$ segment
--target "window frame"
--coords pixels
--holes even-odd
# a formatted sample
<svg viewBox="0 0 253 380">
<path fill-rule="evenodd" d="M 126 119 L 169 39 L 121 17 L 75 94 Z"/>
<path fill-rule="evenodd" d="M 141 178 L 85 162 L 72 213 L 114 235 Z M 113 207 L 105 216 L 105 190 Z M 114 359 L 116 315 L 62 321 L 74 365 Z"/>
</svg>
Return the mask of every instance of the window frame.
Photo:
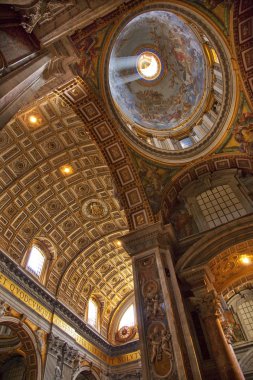
<svg viewBox="0 0 253 380">
<path fill-rule="evenodd" d="M 97 299 L 93 296 L 89 298 L 87 304 L 86 321 L 88 325 L 94 329 L 99 332 L 100 330 L 100 304 Z M 96 319 L 96 325 L 89 323 L 89 307 L 91 301 L 94 305 L 96 305 L 97 312 Z"/>
<path fill-rule="evenodd" d="M 34 276 L 39 279 L 41 278 L 44 271 L 44 269 L 46 262 L 46 256 L 42 249 L 36 244 L 33 244 L 29 252 L 29 253 L 26 264 L 26 270 Z M 30 259 L 34 248 L 38 251 L 39 251 L 43 258 L 43 261 L 41 269 L 39 274 L 37 274 L 35 270 L 34 271 L 30 265 L 29 267 L 29 261 Z"/>
<path fill-rule="evenodd" d="M 247 196 L 244 190 L 244 187 L 236 176 L 238 173 L 237 169 L 229 169 L 227 170 L 220 170 L 213 173 L 205 174 L 201 176 L 196 180 L 192 182 L 188 185 L 180 192 L 179 196 L 183 201 L 190 214 L 193 218 L 198 228 L 199 232 L 210 230 L 224 225 L 224 223 L 214 227 L 210 228 L 204 216 L 196 198 L 201 194 L 208 190 L 213 189 L 219 186 L 229 185 L 231 189 L 243 207 L 246 211 L 246 213 L 243 217 L 253 212 L 253 205 L 251 201 Z M 239 217 L 232 220 L 231 221 L 238 219 Z"/>
<path fill-rule="evenodd" d="M 51 263 L 53 259 L 51 254 L 48 250 L 46 246 L 39 241 L 35 240 L 33 240 L 29 246 L 23 259 L 21 263 L 22 267 L 26 270 L 26 272 L 30 275 L 37 281 L 44 285 L 45 285 L 48 271 L 50 264 Z M 42 269 L 40 275 L 38 276 L 34 273 L 28 269 L 28 263 L 32 249 L 35 245 L 43 255 L 44 256 L 44 260 Z"/>
</svg>

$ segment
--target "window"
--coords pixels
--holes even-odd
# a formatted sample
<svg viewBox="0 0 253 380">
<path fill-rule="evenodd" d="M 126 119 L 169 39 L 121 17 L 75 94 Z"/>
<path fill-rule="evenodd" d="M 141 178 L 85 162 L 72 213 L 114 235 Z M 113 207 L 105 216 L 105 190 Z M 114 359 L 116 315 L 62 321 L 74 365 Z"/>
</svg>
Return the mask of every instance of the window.
<svg viewBox="0 0 253 380">
<path fill-rule="evenodd" d="M 253 338 L 253 300 L 248 300 L 243 303 L 244 304 L 239 305 L 238 310 L 242 318 L 241 321 L 243 325 L 247 331 L 251 338 Z"/>
<path fill-rule="evenodd" d="M 181 146 L 184 150 L 185 149 L 189 147 L 192 146 L 192 142 L 191 138 L 187 137 L 188 138 L 185 138 L 181 140 L 180 141 Z"/>
<path fill-rule="evenodd" d="M 91 299 L 90 299 L 88 303 L 88 319 L 87 317 L 88 324 L 89 324 L 94 327 L 97 328 L 98 320 L 98 306 L 95 300 Z"/>
<path fill-rule="evenodd" d="M 134 306 L 132 303 L 125 312 L 122 317 L 119 323 L 119 325 L 118 329 L 119 331 L 122 327 L 126 326 L 130 327 L 135 325 L 135 317 Z"/>
<path fill-rule="evenodd" d="M 45 260 L 45 256 L 41 250 L 36 246 L 32 246 L 29 257 L 27 262 L 26 269 L 28 270 L 34 275 L 39 278 L 41 276 Z"/>
<path fill-rule="evenodd" d="M 197 202 L 208 225 L 210 229 L 211 228 L 221 225 L 246 214 L 247 213 L 241 203 L 233 192 L 229 185 L 222 185 L 214 188 L 214 189 L 204 192 L 197 196 Z"/>
</svg>

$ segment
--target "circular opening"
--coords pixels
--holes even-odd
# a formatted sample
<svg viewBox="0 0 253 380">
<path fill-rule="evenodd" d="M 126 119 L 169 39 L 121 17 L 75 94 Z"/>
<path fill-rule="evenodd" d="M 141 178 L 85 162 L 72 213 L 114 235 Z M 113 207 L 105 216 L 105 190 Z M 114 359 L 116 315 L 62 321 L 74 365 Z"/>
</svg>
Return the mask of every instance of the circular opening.
<svg viewBox="0 0 253 380">
<path fill-rule="evenodd" d="M 139 55 L 138 59 L 137 60 L 137 70 L 141 77 L 147 80 L 153 80 L 157 78 L 160 74 L 161 70 L 161 63 L 159 58 L 155 53 L 147 51 Z"/>
</svg>

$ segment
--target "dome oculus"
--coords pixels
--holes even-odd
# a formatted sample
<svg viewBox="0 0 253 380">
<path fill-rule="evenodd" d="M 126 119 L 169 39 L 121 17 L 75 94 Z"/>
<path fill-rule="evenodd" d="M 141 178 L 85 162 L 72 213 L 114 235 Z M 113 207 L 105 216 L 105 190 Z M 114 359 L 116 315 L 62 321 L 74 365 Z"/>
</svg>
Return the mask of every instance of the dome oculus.
<svg viewBox="0 0 253 380">
<path fill-rule="evenodd" d="M 152 52 L 148 51 L 146 51 L 139 55 L 138 59 L 137 60 L 137 70 L 140 75 L 143 79 L 151 81 L 157 79 L 161 72 L 161 64 L 160 60 L 156 54 Z"/>
</svg>

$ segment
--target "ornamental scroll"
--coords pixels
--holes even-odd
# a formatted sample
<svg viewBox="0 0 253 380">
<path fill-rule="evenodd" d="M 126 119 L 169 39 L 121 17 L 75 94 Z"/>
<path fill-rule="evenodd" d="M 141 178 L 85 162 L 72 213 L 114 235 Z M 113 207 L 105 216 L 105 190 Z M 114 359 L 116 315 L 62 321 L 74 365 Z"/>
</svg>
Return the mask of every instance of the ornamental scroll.
<svg viewBox="0 0 253 380">
<path fill-rule="evenodd" d="M 166 317 L 164 301 L 160 281 L 156 264 L 155 256 L 151 255 L 137 261 L 138 278 L 140 286 L 141 297 L 141 305 L 143 321 L 143 326 L 144 326 L 150 371 L 152 375 L 152 379 L 177 379 L 177 375 L 174 361 L 171 337 Z"/>
</svg>

